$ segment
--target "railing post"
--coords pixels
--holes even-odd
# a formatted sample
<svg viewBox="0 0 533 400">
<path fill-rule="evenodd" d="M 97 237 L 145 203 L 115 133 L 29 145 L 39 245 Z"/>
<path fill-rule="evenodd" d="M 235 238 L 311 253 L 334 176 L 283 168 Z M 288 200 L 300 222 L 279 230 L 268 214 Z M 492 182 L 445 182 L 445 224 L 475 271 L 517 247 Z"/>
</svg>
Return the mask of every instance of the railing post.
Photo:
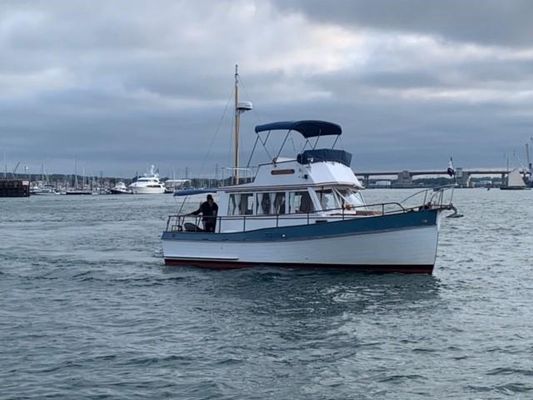
<svg viewBox="0 0 533 400">
<path fill-rule="evenodd" d="M 246 215 L 244 215 L 243 218 L 243 230 L 245 233 L 246 229 Z"/>
</svg>

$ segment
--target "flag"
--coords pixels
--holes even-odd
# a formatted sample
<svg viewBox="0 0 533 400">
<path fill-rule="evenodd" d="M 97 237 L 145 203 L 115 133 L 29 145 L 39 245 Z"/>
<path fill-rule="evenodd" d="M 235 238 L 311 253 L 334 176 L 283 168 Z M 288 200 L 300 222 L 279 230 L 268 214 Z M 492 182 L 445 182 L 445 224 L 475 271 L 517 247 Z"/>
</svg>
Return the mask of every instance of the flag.
<svg viewBox="0 0 533 400">
<path fill-rule="evenodd" d="M 455 175 L 455 170 L 453 166 L 453 160 L 450 156 L 449 164 L 448 167 L 447 172 L 450 177 L 454 177 Z"/>
</svg>

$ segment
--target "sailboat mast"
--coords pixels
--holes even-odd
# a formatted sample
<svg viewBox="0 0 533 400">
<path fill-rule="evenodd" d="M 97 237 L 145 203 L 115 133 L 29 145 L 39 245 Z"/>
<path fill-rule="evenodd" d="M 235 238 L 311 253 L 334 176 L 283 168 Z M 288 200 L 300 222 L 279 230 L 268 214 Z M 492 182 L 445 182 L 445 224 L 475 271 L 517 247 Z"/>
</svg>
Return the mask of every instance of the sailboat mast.
<svg viewBox="0 0 533 400">
<path fill-rule="evenodd" d="M 78 184 L 77 167 L 77 159 L 75 159 L 75 173 L 74 182 L 75 190 L 79 189 L 78 188 Z"/>
<path fill-rule="evenodd" d="M 532 167 L 532 166 L 530 158 L 529 147 L 529 143 L 526 143 L 525 145 L 526 155 L 527 163 L 527 167 L 531 173 Z"/>
<path fill-rule="evenodd" d="M 233 168 L 234 172 L 233 179 L 235 185 L 239 184 L 239 140 L 240 118 L 240 114 L 238 109 L 239 93 L 239 81 L 238 66 L 236 63 L 235 68 L 235 87 L 234 91 L 235 95 L 234 104 L 234 111 L 235 115 L 234 124 L 234 163 Z"/>
</svg>

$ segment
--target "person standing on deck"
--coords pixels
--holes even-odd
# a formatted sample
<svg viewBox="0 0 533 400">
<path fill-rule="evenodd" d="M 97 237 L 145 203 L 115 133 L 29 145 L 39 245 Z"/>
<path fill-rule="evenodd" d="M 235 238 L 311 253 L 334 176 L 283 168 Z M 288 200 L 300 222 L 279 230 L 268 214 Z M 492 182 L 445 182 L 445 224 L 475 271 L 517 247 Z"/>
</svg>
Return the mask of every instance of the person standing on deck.
<svg viewBox="0 0 533 400">
<path fill-rule="evenodd" d="M 201 214 L 202 216 L 203 227 L 205 231 L 210 232 L 215 232 L 216 223 L 216 219 L 218 211 L 218 205 L 215 203 L 211 194 L 207 194 L 207 200 L 200 205 L 199 209 L 191 213 L 191 215 L 197 215 Z"/>
</svg>

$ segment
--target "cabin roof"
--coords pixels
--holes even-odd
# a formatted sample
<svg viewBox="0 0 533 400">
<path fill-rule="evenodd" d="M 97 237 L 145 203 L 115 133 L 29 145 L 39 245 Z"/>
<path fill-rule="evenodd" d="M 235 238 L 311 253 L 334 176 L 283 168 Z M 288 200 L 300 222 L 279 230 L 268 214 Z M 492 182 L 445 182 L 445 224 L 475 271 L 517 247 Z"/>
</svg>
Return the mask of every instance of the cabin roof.
<svg viewBox="0 0 533 400">
<path fill-rule="evenodd" d="M 303 191 L 307 190 L 309 188 L 315 189 L 336 187 L 341 188 L 354 188 L 359 190 L 363 188 L 351 182 L 333 181 L 327 182 L 306 183 L 304 184 L 293 183 L 282 185 L 270 185 L 266 184 L 262 185 L 246 184 L 235 186 L 227 186 L 219 188 L 218 189 L 227 193 L 234 193 L 243 192 L 247 193 L 258 192 L 269 192 L 298 190 Z"/>
</svg>

